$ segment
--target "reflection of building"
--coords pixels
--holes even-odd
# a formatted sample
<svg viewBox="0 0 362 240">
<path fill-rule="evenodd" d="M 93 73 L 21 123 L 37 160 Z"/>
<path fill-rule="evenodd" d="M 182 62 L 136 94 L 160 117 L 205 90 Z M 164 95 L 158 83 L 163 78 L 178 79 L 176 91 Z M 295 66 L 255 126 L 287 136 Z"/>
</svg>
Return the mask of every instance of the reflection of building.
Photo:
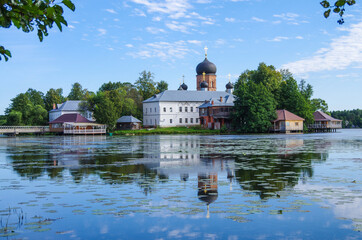
<svg viewBox="0 0 362 240">
<path fill-rule="evenodd" d="M 309 127 L 310 130 L 318 132 L 325 132 L 336 131 L 336 129 L 341 129 L 342 127 L 342 120 L 336 119 L 321 111 L 317 111 L 313 113 L 314 119 L 314 124 L 310 124 Z"/>
<path fill-rule="evenodd" d="M 198 198 L 202 201 L 206 203 L 207 207 L 207 219 L 209 216 L 209 205 L 217 200 L 218 196 L 218 177 L 217 173 L 206 173 L 208 174 L 203 173 L 199 173 L 198 178 Z"/>
<path fill-rule="evenodd" d="M 277 110 L 277 119 L 273 121 L 273 126 L 271 130 L 274 132 L 284 133 L 299 132 L 303 132 L 303 125 L 304 119 L 284 109 L 285 110 Z"/>
<path fill-rule="evenodd" d="M 156 94 L 143 102 L 143 126 L 159 126 L 163 127 L 199 125 L 199 112 L 197 108 L 206 101 L 219 98 L 228 99 L 228 96 L 231 95 L 231 91 L 216 91 L 216 66 L 207 59 L 207 53 L 205 53 L 205 60 L 199 64 L 196 69 L 197 74 L 196 79 L 197 91 L 187 91 L 188 87 L 184 82 L 179 88 L 179 90 L 167 90 L 158 94 Z"/>
<path fill-rule="evenodd" d="M 91 117 L 93 116 L 92 112 L 88 111 L 82 111 L 80 107 L 80 106 L 83 101 L 78 101 L 70 100 L 60 104 L 55 104 L 54 103 L 53 108 L 50 112 L 49 110 L 49 120 L 50 122 L 54 120 L 64 114 L 71 114 L 69 113 L 79 114 L 91 121 L 95 120 Z"/>
</svg>

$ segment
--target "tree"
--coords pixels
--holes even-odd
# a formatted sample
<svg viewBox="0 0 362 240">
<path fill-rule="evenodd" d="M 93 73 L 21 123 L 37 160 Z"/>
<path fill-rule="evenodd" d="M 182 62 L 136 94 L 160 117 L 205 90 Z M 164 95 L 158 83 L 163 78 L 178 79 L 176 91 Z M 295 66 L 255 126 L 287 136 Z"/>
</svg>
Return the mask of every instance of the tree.
<svg viewBox="0 0 362 240">
<path fill-rule="evenodd" d="M 45 107 L 44 100 L 44 94 L 41 92 L 31 88 L 29 88 L 25 94 L 27 95 L 30 101 L 33 105 L 39 105 L 43 107 Z"/>
<path fill-rule="evenodd" d="M 166 81 L 162 80 L 161 81 L 157 83 L 157 90 L 160 94 L 160 92 L 165 92 L 163 91 L 168 90 L 168 83 Z"/>
<path fill-rule="evenodd" d="M 48 112 L 49 111 L 53 109 L 53 104 L 59 104 L 64 102 L 65 100 L 64 96 L 63 95 L 62 96 L 63 92 L 62 88 L 61 88 L 56 89 L 52 88 L 48 90 L 44 98 L 45 108 Z"/>
<path fill-rule="evenodd" d="M 121 82 L 110 82 L 106 83 L 102 84 L 102 85 L 99 89 L 99 91 L 106 91 L 115 90 L 122 87 L 123 86 Z"/>
<path fill-rule="evenodd" d="M 311 101 L 313 112 L 318 111 L 316 110 L 321 110 L 321 111 L 326 113 L 329 114 L 328 109 L 328 105 L 325 100 L 318 98 L 314 99 L 311 100 Z"/>
<path fill-rule="evenodd" d="M 83 89 L 81 84 L 77 82 L 72 85 L 72 88 L 67 98 L 70 100 L 84 100 L 86 99 L 87 91 L 88 93 L 87 89 Z"/>
<path fill-rule="evenodd" d="M 55 23 L 60 31 L 62 31 L 62 24 L 67 26 L 67 23 L 63 16 L 64 11 L 61 5 L 65 6 L 74 12 L 75 7 L 71 0 L 63 0 L 59 2 L 52 0 L 0 0 L 0 27 L 9 28 L 13 25 L 19 29 L 21 28 L 23 32 L 30 32 L 36 30 L 38 37 L 42 43 L 44 36 L 48 36 L 48 29 L 52 28 Z M 3 57 L 7 62 L 11 56 L 11 52 L 0 45 L 0 61 Z"/>
<path fill-rule="evenodd" d="M 17 126 L 21 126 L 23 124 L 22 117 L 22 113 L 18 111 L 11 111 L 7 116 L 7 125 Z"/>
<path fill-rule="evenodd" d="M 324 0 L 319 3 L 323 6 L 322 7 L 326 9 L 324 13 L 324 17 L 327 18 L 329 17 L 331 12 L 338 14 L 340 18 L 339 19 L 337 22 L 340 24 L 343 24 L 344 22 L 343 16 L 345 11 L 345 6 L 351 6 L 355 4 L 356 4 L 356 0 L 336 0 L 334 4 L 335 5 L 331 5 L 330 1 Z"/>
<path fill-rule="evenodd" d="M 264 84 L 260 83 L 255 83 L 254 81 L 242 79 L 241 76 L 238 81 L 235 85 L 235 89 L 234 94 L 237 97 L 234 103 L 234 111 L 233 113 L 234 125 L 237 130 L 245 133 L 249 132 L 256 133 L 264 132 L 268 131 L 271 126 L 271 121 L 276 118 L 276 114 L 275 101 L 272 94 Z"/>
<path fill-rule="evenodd" d="M 145 100 L 149 98 L 155 94 L 156 92 L 156 84 L 153 79 L 154 79 L 153 73 L 144 71 L 140 73 L 140 77 L 139 78 L 135 83 L 135 85 L 140 95 L 142 96 L 143 100 Z"/>
</svg>

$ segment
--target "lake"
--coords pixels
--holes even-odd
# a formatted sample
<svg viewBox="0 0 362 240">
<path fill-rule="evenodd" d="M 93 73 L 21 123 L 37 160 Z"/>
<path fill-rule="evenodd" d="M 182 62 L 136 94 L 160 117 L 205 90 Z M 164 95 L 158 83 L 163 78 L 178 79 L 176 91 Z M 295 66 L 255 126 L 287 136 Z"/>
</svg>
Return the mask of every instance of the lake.
<svg viewBox="0 0 362 240">
<path fill-rule="evenodd" d="M 86 136 L 0 137 L 0 239 L 226 239 L 230 240 L 243 239 L 362 239 L 362 130 L 341 130 L 336 133 L 293 135 L 244 135 L 232 136 L 226 135 L 204 136 L 169 135 L 139 136 Z"/>
</svg>

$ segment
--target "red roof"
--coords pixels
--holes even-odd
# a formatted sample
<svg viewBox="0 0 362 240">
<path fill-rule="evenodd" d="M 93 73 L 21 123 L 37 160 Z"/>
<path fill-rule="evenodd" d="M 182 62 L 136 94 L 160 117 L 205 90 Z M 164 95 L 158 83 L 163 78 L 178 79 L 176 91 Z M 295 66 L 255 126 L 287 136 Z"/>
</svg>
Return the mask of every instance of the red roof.
<svg viewBox="0 0 362 240">
<path fill-rule="evenodd" d="M 304 121 L 304 119 L 284 109 L 282 110 L 277 110 L 277 119 L 273 121 L 275 122 L 280 121 Z"/>
<path fill-rule="evenodd" d="M 77 123 L 91 123 L 93 122 L 89 120 L 77 113 L 74 113 L 70 114 L 64 114 L 59 117 L 56 119 L 50 122 L 49 123 L 49 124 L 62 123 L 68 122 Z"/>
<path fill-rule="evenodd" d="M 336 119 L 321 111 L 317 111 L 313 113 L 314 117 L 314 121 L 341 121 L 343 120 Z"/>
</svg>

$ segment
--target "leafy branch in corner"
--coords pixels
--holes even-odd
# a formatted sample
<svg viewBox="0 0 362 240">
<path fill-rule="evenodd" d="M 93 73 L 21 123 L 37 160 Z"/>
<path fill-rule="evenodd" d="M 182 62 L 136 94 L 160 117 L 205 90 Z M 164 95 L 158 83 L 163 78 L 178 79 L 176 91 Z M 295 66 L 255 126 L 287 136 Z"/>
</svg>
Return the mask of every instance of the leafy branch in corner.
<svg viewBox="0 0 362 240">
<path fill-rule="evenodd" d="M 345 12 L 345 6 L 351 6 L 355 4 L 356 4 L 356 0 L 339 0 L 335 1 L 334 5 L 331 5 L 329 1 L 325 0 L 321 2 L 320 3 L 324 9 L 329 9 L 324 12 L 324 17 L 327 18 L 330 16 L 331 12 L 338 14 L 340 18 L 337 22 L 340 24 L 343 24 L 344 22 L 343 16 Z"/>
<path fill-rule="evenodd" d="M 61 32 L 62 30 L 62 25 L 67 26 L 67 23 L 63 16 L 64 11 L 62 5 L 73 11 L 75 10 L 75 6 L 71 0 L 62 0 L 61 2 L 57 2 L 54 0 L 0 0 L 0 27 L 9 28 L 13 25 L 24 32 L 31 32 L 35 30 L 41 43 L 43 40 L 44 36 L 48 36 L 48 29 L 52 28 L 55 23 Z M 0 61 L 3 57 L 7 62 L 11 56 L 11 52 L 4 47 L 0 45 Z"/>
</svg>

